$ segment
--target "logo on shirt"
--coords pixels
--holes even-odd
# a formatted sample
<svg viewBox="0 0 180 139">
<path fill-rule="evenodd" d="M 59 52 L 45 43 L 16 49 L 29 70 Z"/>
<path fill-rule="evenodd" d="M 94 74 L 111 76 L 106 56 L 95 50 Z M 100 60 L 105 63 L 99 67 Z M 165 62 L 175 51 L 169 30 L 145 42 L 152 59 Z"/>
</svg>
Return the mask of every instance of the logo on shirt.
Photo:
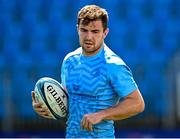
<svg viewBox="0 0 180 139">
<path fill-rule="evenodd" d="M 69 65 L 68 68 L 69 72 L 70 71 L 73 69 L 73 65 Z"/>
<path fill-rule="evenodd" d="M 95 77 L 100 76 L 100 72 L 101 73 L 99 68 L 95 70 L 95 72 L 94 70 L 92 74 L 94 78 Z"/>
<path fill-rule="evenodd" d="M 75 84 L 73 84 L 73 89 L 76 91 L 78 91 L 80 87 L 79 85 Z"/>
</svg>

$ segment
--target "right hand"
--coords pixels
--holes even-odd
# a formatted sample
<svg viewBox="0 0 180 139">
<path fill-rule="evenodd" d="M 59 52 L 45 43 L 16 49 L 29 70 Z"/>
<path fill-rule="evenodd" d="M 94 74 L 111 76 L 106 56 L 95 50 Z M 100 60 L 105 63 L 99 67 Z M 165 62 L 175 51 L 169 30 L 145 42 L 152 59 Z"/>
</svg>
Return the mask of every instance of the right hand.
<svg viewBox="0 0 180 139">
<path fill-rule="evenodd" d="M 31 92 L 32 100 L 32 105 L 35 112 L 39 115 L 45 118 L 49 118 L 52 119 L 52 115 L 51 117 L 50 112 L 47 107 L 43 107 L 43 104 L 39 102 L 36 102 L 35 95 L 34 91 Z"/>
</svg>

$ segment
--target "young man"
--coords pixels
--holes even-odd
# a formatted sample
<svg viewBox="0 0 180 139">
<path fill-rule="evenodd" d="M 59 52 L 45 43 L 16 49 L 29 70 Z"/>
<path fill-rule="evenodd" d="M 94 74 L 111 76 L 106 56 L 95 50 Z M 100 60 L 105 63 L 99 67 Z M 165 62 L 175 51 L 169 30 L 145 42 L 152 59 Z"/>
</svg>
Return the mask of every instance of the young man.
<svg viewBox="0 0 180 139">
<path fill-rule="evenodd" d="M 123 61 L 123 60 L 108 48 L 104 42 L 104 40 L 109 30 L 107 26 L 108 20 L 108 15 L 105 9 L 99 7 L 95 5 L 87 5 L 80 10 L 78 14 L 78 19 L 77 30 L 78 32 L 80 45 L 81 47 L 67 55 L 64 60 L 62 66 L 61 80 L 63 85 L 66 89 L 69 95 L 69 111 L 67 123 L 66 136 L 68 138 L 75 138 L 73 137 L 82 138 L 90 137 L 93 138 L 114 138 L 114 131 L 113 120 L 122 120 L 137 114 L 144 110 L 144 101 L 138 88 L 133 78 L 130 70 Z M 51 118 L 48 114 L 48 110 L 43 110 L 40 103 L 35 103 L 34 98 L 34 93 L 32 93 L 33 105 L 35 111 L 40 115 L 44 117 Z"/>
</svg>

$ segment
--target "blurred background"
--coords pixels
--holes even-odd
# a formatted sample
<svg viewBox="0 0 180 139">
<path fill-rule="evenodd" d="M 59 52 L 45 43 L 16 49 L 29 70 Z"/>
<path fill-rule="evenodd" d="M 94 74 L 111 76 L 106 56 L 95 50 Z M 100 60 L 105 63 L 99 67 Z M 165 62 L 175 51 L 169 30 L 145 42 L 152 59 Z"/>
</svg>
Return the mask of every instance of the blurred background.
<svg viewBox="0 0 180 139">
<path fill-rule="evenodd" d="M 96 4 L 106 9 L 109 13 L 110 20 L 109 23 L 110 32 L 106 39 L 106 44 L 124 60 L 131 69 L 134 77 L 145 100 L 146 108 L 144 112 L 127 120 L 119 121 L 115 122 L 116 132 L 116 137 L 180 137 L 180 0 L 88 0 L 84 1 L 70 0 L 0 0 L 0 137 L 65 137 L 65 119 L 57 121 L 45 119 L 40 117 L 33 111 L 31 101 L 31 93 L 37 80 L 42 77 L 47 76 L 60 81 L 60 71 L 62 60 L 67 53 L 79 47 L 78 36 L 76 30 L 76 24 L 77 12 L 84 6 L 88 4 Z"/>
</svg>

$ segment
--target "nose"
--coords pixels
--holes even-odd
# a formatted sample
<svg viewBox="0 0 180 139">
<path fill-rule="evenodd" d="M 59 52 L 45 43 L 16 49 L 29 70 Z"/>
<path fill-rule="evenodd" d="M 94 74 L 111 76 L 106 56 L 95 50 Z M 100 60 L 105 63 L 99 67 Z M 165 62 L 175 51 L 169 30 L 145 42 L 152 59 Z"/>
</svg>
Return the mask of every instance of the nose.
<svg viewBox="0 0 180 139">
<path fill-rule="evenodd" d="M 87 40 L 91 40 L 92 38 L 93 37 L 91 32 L 87 32 L 86 37 Z"/>
</svg>

